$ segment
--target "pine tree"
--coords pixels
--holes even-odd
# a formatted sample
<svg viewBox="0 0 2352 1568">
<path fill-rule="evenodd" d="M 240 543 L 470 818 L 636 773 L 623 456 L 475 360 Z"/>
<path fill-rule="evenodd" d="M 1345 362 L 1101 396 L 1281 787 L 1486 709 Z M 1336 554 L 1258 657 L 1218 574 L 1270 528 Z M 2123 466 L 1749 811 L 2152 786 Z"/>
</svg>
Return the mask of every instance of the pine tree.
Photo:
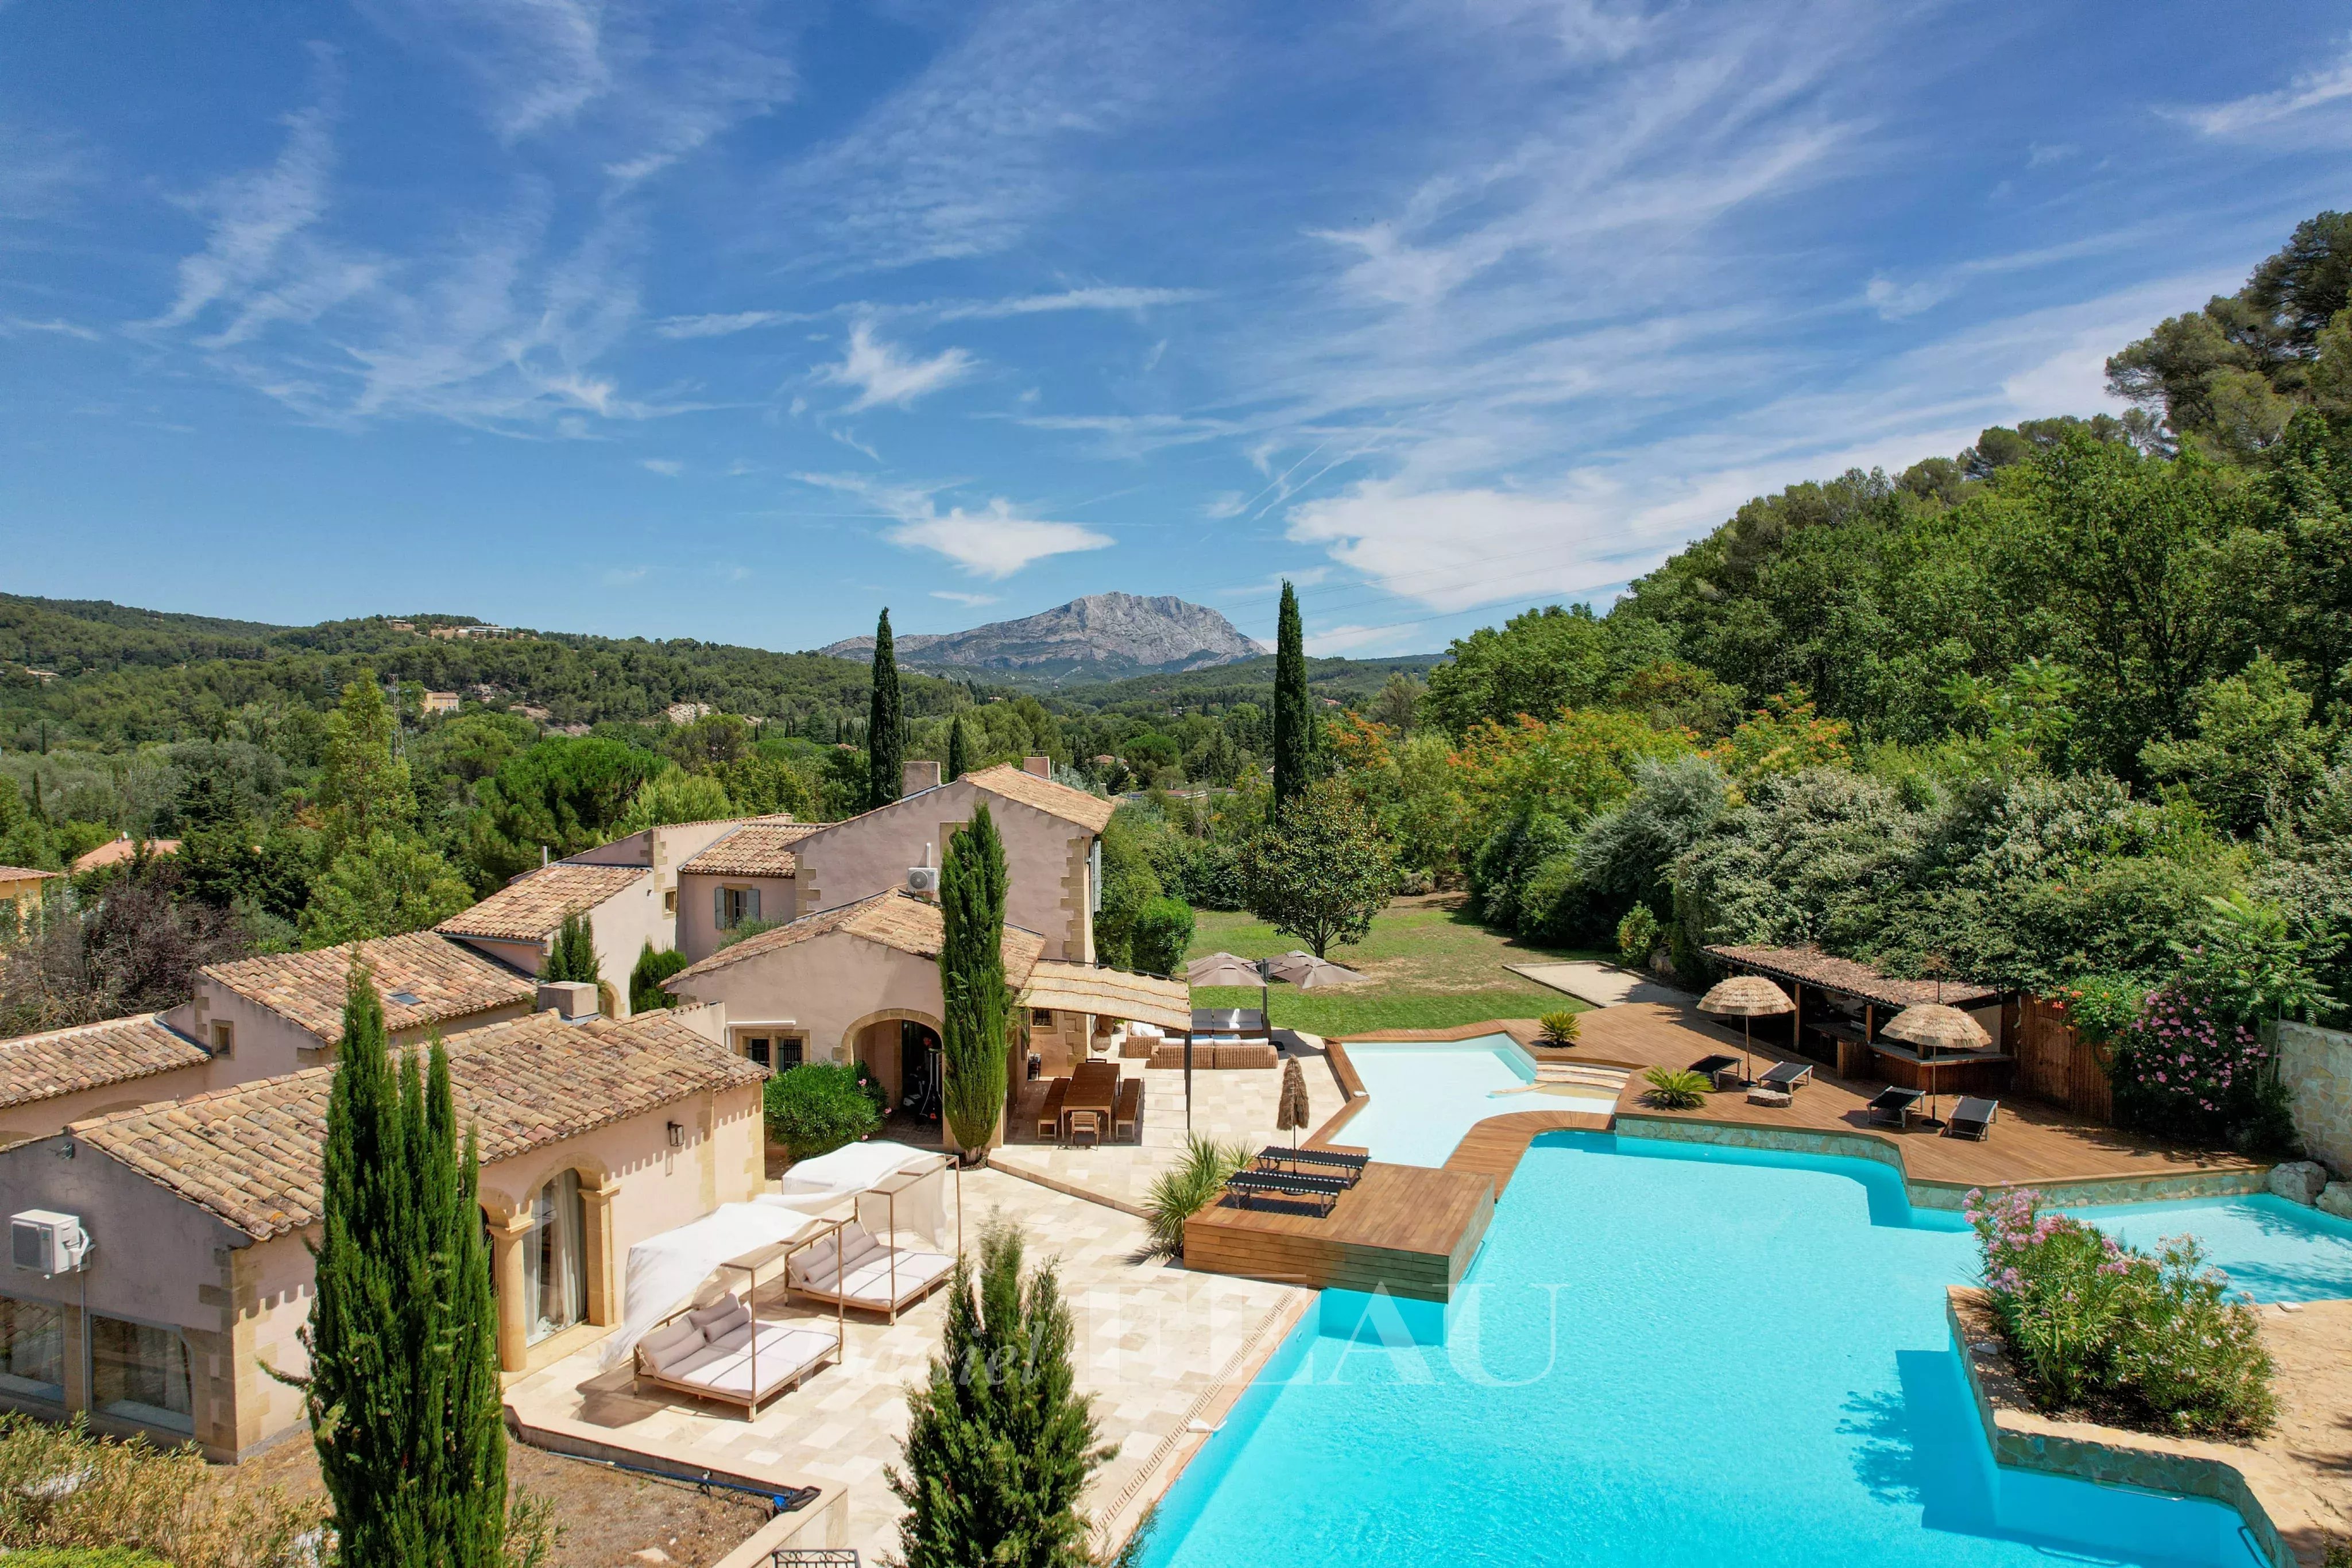
<svg viewBox="0 0 2352 1568">
<path fill-rule="evenodd" d="M 407 831 L 413 828 L 416 808 L 408 763 L 396 753 L 397 719 L 371 672 L 364 672 L 343 688 L 338 708 L 327 716 L 325 748 L 317 789 L 330 857 L 351 843 L 364 843 L 378 831 Z"/>
<path fill-rule="evenodd" d="M 969 742 L 962 715 L 959 713 L 952 717 L 948 744 L 946 764 L 946 778 L 950 783 L 970 771 Z"/>
<path fill-rule="evenodd" d="M 1295 589 L 1286 579 L 1283 584 L 1278 620 L 1276 680 L 1274 695 L 1273 793 L 1275 812 L 1279 815 L 1306 789 L 1310 739 L 1307 685 L 1303 646 L 1303 630 Z"/>
<path fill-rule="evenodd" d="M 571 915 L 564 917 L 540 970 L 539 978 L 552 982 L 571 981 L 597 984 L 602 977 L 589 922 L 585 915 Z"/>
<path fill-rule="evenodd" d="M 493 1303 L 477 1203 L 478 1147 L 470 1133 L 461 1158 L 446 1050 L 435 1037 L 424 1073 L 414 1052 L 394 1067 L 373 977 L 353 964 L 323 1146 L 321 1239 L 314 1249 L 316 1286 L 311 1318 L 302 1335 L 311 1366 L 302 1383 L 341 1562 L 362 1568 L 492 1568 L 502 1560 L 507 1526 L 504 1441 Z"/>
<path fill-rule="evenodd" d="M 971 821 L 950 836 L 942 863 L 940 896 L 944 932 L 939 962 L 944 1006 L 942 1045 L 945 1071 L 944 1114 L 960 1145 L 968 1152 L 985 1148 L 1003 1111 L 1006 1082 L 1004 1063 L 1011 1005 L 1002 946 L 1009 879 L 1003 846 L 986 805 L 976 805 Z"/>
<path fill-rule="evenodd" d="M 895 659 L 895 646 L 887 606 L 878 619 L 873 661 L 867 734 L 869 808 L 889 805 L 899 798 L 902 785 L 904 745 L 900 684 Z"/>
<path fill-rule="evenodd" d="M 1017 1227 L 999 1222 L 982 1234 L 977 1293 L 969 1260 L 959 1260 L 948 1298 L 942 1349 L 930 1362 L 927 1385 L 909 1394 L 910 1422 L 901 1448 L 905 1469 L 887 1473 L 892 1490 L 910 1509 L 901 1523 L 900 1552 L 908 1568 L 968 1568 L 982 1563 L 1036 1568 L 1083 1568 L 1096 1561 L 1089 1548 L 1090 1523 L 1076 1506 L 1089 1475 L 1117 1454 L 1116 1446 L 1100 1445 L 1088 1398 L 1076 1393 L 1071 1358 L 1074 1329 L 1051 1260 L 1023 1278 L 1024 1238 Z M 1121 1560 L 1134 1557 L 1140 1542 L 1131 1542 Z"/>
</svg>

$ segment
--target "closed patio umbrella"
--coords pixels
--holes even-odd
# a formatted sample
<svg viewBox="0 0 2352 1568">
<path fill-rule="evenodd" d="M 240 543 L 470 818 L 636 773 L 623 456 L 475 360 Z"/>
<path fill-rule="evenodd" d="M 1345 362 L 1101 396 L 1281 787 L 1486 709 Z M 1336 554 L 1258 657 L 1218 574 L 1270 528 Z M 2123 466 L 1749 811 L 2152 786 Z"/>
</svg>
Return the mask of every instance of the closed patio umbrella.
<svg viewBox="0 0 2352 1568">
<path fill-rule="evenodd" d="M 1741 975 L 1726 979 L 1710 989 L 1696 1004 L 1701 1011 L 1720 1016 L 1740 1016 L 1743 1029 L 1743 1078 L 1752 1082 L 1751 1045 L 1748 1020 L 1754 1017 L 1776 1015 L 1794 1011 L 1794 1005 L 1778 985 L 1759 975 Z"/>
<path fill-rule="evenodd" d="M 1942 1127 L 1937 1102 L 1937 1075 L 1939 1065 L 1933 1054 L 1939 1050 L 1979 1050 L 1990 1043 L 1990 1036 L 1974 1018 L 1961 1009 L 1939 1003 L 1921 1003 L 1907 1007 L 1882 1028 L 1883 1034 L 1919 1047 L 1928 1081 L 1930 1112 L 1926 1125 Z"/>
<path fill-rule="evenodd" d="M 1297 1057 L 1286 1060 L 1278 1095 L 1276 1127 L 1278 1133 L 1294 1134 L 1306 1128 L 1309 1116 L 1308 1097 L 1302 1067 Z"/>
</svg>

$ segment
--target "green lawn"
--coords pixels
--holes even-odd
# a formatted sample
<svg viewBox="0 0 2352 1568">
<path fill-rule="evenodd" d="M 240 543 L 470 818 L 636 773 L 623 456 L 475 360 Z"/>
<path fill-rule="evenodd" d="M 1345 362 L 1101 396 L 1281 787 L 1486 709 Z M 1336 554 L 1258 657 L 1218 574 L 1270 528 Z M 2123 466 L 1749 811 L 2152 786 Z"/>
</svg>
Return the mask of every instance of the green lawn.
<svg viewBox="0 0 2352 1568">
<path fill-rule="evenodd" d="M 1321 1035 L 1346 1035 L 1391 1029 L 1444 1029 L 1496 1019 L 1533 1018 L 1549 1011 L 1581 1009 L 1586 1005 L 1504 969 L 1507 963 L 1598 957 L 1603 955 L 1538 947 L 1487 930 L 1462 911 L 1460 898 L 1401 900 L 1377 917 L 1363 943 L 1333 949 L 1328 958 L 1369 976 L 1364 986 L 1303 991 L 1276 983 L 1267 992 L 1273 1024 Z M 1223 950 L 1249 959 L 1272 956 L 1304 946 L 1246 914 L 1201 911 L 1188 958 Z M 1255 988 L 1197 988 L 1192 994 L 1196 1007 L 1255 1007 L 1259 998 Z"/>
</svg>

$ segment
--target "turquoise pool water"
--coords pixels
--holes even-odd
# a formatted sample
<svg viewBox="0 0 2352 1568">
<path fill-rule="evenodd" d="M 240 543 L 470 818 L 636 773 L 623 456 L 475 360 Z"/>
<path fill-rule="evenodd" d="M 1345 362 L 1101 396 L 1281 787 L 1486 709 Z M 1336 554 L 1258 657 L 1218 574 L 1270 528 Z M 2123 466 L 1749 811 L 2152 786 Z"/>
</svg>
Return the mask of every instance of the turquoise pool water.
<svg viewBox="0 0 2352 1568">
<path fill-rule="evenodd" d="M 1437 1564 L 1753 1564 L 1759 1568 L 1994 1568 L 2065 1561 L 2185 1568 L 2260 1568 L 2235 1514 L 2221 1506 L 1995 1469 L 1946 1328 L 1943 1290 L 1971 1276 L 1974 1243 L 1957 1216 L 1911 1212 L 1895 1172 L 1872 1163 L 1560 1133 L 1538 1140 L 1508 1187 L 1442 1346 L 1379 1344 L 1301 1326 L 1168 1496 L 1147 1557 L 1158 1568 L 1221 1568 L 1280 1562 L 1306 1568 L 1433 1568 Z"/>
<path fill-rule="evenodd" d="M 2088 1207 L 2069 1210 L 2100 1226 L 2126 1244 L 2153 1252 L 2163 1239 L 2186 1232 L 2202 1240 L 2209 1260 L 2230 1276 L 2232 1285 L 2263 1301 L 2352 1298 L 2352 1224 L 2266 1193 L 2229 1198 L 2118 1206 Z"/>
<path fill-rule="evenodd" d="M 1382 1162 L 1442 1167 L 1471 1124 L 1486 1117 L 1533 1107 L 1564 1108 L 1559 1096 L 1495 1099 L 1495 1092 L 1533 1082 L 1536 1062 L 1508 1034 L 1498 1033 L 1454 1042 L 1412 1041 L 1351 1043 L 1345 1049 L 1371 1098 L 1343 1127 L 1343 1141 L 1367 1148 Z M 1614 1110 L 1614 1097 L 1603 1094 L 1592 1102 L 1603 1114 Z"/>
</svg>

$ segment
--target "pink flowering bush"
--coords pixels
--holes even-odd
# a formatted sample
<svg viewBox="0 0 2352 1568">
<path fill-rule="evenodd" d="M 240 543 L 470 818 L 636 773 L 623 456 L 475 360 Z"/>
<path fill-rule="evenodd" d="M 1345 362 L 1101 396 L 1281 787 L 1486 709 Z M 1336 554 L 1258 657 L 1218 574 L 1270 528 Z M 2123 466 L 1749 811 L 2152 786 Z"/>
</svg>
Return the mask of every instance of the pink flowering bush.
<svg viewBox="0 0 2352 1568">
<path fill-rule="evenodd" d="M 2176 985 L 2149 993 L 2137 1018 L 2116 1037 L 2110 1069 L 2118 1123 L 2194 1144 L 2272 1152 L 2290 1146 L 2294 1136 L 2285 1092 L 2280 1083 L 2272 1051 L 2247 1025 L 2232 1021 L 2201 996 Z"/>
<path fill-rule="evenodd" d="M 2121 1245 L 2092 1224 L 2043 1209 L 2040 1194 L 2027 1189 L 1989 1198 L 1971 1191 L 1965 1213 L 1979 1238 L 1984 1283 L 2000 1332 L 2028 1394 L 2046 1411 L 2090 1410 L 2108 1419 L 2156 1430 L 2240 1436 L 2267 1430 L 2276 1413 L 2269 1385 L 2273 1370 L 2252 1306 L 2228 1299 L 2225 1277 L 2206 1266 L 2197 1242 L 2185 1237 L 2168 1239 L 2155 1258 Z"/>
</svg>

